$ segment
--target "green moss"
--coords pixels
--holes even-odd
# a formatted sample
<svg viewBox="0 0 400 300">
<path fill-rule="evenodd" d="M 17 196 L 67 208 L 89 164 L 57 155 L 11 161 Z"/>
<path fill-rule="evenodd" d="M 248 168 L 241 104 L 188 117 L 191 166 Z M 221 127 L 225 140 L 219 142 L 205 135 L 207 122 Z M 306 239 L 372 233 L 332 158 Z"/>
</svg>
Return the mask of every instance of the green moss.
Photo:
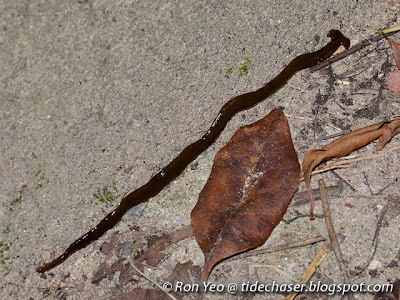
<svg viewBox="0 0 400 300">
<path fill-rule="evenodd" d="M 49 180 L 45 175 L 45 171 L 41 169 L 40 169 L 35 173 L 36 183 L 36 189 L 42 188 L 43 186 L 49 182 Z"/>
<path fill-rule="evenodd" d="M 248 71 L 248 65 L 250 66 L 252 62 L 250 61 L 252 60 L 247 59 L 246 64 L 245 64 L 240 67 L 239 68 L 239 78 L 243 76 L 243 75 L 247 75 Z"/>
<path fill-rule="evenodd" d="M 97 199 L 97 202 L 95 202 L 96 204 L 99 203 L 103 205 L 104 205 L 105 208 L 107 208 L 112 205 L 112 204 L 115 200 L 116 197 L 114 196 L 113 191 L 116 192 L 117 192 L 117 190 L 115 186 L 114 186 L 110 188 L 106 187 L 104 187 L 101 192 L 95 193 L 94 192 L 93 197 Z"/>
<path fill-rule="evenodd" d="M 22 201 L 22 188 L 19 192 L 19 196 L 14 199 L 11 201 L 9 210 L 12 211 L 14 210 L 15 205 L 16 205 Z"/>
<path fill-rule="evenodd" d="M 7 263 L 5 262 L 11 258 L 6 254 L 8 254 L 7 252 L 9 251 L 12 244 L 11 242 L 6 242 L 0 241 L 0 263 L 1 265 L 5 265 Z"/>
<path fill-rule="evenodd" d="M 243 66 L 238 67 L 239 74 L 238 76 L 239 78 L 243 76 L 243 75 L 247 75 L 249 70 L 249 67 L 252 63 L 253 62 L 249 59 L 247 59 L 245 64 L 241 65 Z M 233 73 L 233 68 L 228 68 L 225 74 L 226 78 L 227 77 Z"/>
</svg>

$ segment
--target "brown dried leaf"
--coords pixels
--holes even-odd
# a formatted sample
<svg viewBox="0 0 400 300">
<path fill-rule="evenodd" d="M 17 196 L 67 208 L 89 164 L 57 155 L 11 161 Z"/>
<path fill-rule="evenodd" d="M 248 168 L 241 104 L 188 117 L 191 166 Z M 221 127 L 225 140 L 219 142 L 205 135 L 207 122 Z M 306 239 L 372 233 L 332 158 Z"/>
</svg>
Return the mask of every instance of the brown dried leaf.
<svg viewBox="0 0 400 300">
<path fill-rule="evenodd" d="M 311 174 L 314 168 L 318 166 L 322 162 L 334 158 L 339 158 L 349 154 L 355 150 L 360 148 L 370 143 L 379 137 L 379 141 L 377 147 L 379 151 L 383 149 L 386 144 L 391 140 L 391 138 L 400 132 L 400 119 L 394 119 L 396 120 L 386 121 L 359 129 L 349 133 L 337 139 L 320 149 L 312 149 L 307 152 L 303 160 L 302 167 L 305 181 L 311 204 L 310 218 L 314 218 L 313 211 L 314 206 L 310 183 L 311 179 Z"/>
<path fill-rule="evenodd" d="M 395 93 L 400 94 L 400 70 L 394 70 L 389 76 L 389 78 L 387 84 L 388 89 L 394 92 Z"/>
<path fill-rule="evenodd" d="M 171 245 L 179 242 L 192 236 L 192 228 L 189 226 L 176 230 L 176 231 L 170 234 L 163 234 L 162 236 L 158 236 L 154 235 L 147 238 L 147 249 L 142 251 L 138 252 L 134 259 L 136 263 L 146 261 L 147 265 L 155 267 L 166 257 L 166 253 L 161 253 Z"/>
<path fill-rule="evenodd" d="M 198 265 L 194 265 L 192 261 L 188 260 L 190 261 L 188 261 L 184 263 L 177 263 L 173 271 L 169 276 L 166 281 L 169 282 L 179 282 L 177 281 L 183 282 L 186 284 L 192 284 L 197 283 L 200 277 L 201 269 Z M 189 279 L 193 279 L 194 282 L 193 282 Z"/>
<path fill-rule="evenodd" d="M 386 39 L 390 44 L 392 48 L 393 53 L 397 67 L 400 71 L 400 44 L 394 42 L 390 39 L 386 37 Z"/>
<path fill-rule="evenodd" d="M 398 70 L 393 71 L 390 75 L 387 83 L 388 89 L 396 93 L 400 93 L 400 44 L 394 42 L 390 39 L 386 37 L 386 40 L 391 44 L 393 53 Z"/>
<path fill-rule="evenodd" d="M 94 275 L 92 279 L 92 284 L 98 284 L 105 278 L 112 278 L 116 272 L 120 271 L 119 281 L 119 285 L 123 286 L 132 281 L 134 281 L 132 269 L 130 266 L 129 262 L 122 258 L 121 258 L 115 262 L 111 265 L 104 262 L 99 266 Z"/>
<path fill-rule="evenodd" d="M 110 240 L 102 244 L 100 248 L 100 251 L 104 254 L 108 256 L 110 254 L 115 250 L 115 252 L 118 252 L 121 247 L 121 243 L 118 236 L 119 232 L 117 231 L 110 239 Z"/>
<path fill-rule="evenodd" d="M 236 254 L 262 245 L 282 218 L 299 184 L 300 168 L 297 156 L 294 149 L 287 120 L 281 108 L 277 108 L 265 117 L 255 123 L 240 128 L 233 136 L 230 142 L 216 154 L 213 167 L 208 181 L 200 194 L 198 202 L 191 214 L 191 219 L 194 235 L 205 256 L 205 264 L 200 281 L 206 281 L 213 267 L 222 260 Z"/>
</svg>

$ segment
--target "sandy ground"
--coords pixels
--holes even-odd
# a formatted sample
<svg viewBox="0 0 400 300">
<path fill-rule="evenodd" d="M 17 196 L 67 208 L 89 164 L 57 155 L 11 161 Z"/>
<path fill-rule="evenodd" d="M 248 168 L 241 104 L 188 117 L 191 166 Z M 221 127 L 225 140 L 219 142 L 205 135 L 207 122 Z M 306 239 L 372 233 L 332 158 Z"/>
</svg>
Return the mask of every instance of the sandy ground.
<svg viewBox="0 0 400 300">
<path fill-rule="evenodd" d="M 395 65 L 388 45 L 384 40 L 332 66 L 333 78 L 326 69 L 315 73 L 302 71 L 274 96 L 255 107 L 235 116 L 215 144 L 203 154 L 174 182 L 156 197 L 129 213 L 121 223 L 99 240 L 74 255 L 62 265 L 44 275 L 35 272 L 35 267 L 52 259 L 104 217 L 126 193 L 142 185 L 171 160 L 186 146 L 205 132 L 221 106 L 233 96 L 260 88 L 297 55 L 316 50 L 327 43 L 326 33 L 333 28 L 339 29 L 355 43 L 375 34 L 378 28 L 398 25 L 400 1 L 342 1 L 338 0 L 266 1 L 76 1 L 57 1 L 21 0 L 0 2 L 0 288 L 1 299 L 132 299 L 137 298 L 158 299 L 159 294 L 137 295 L 134 289 L 155 287 L 130 268 L 109 270 L 108 276 L 93 282 L 100 269 L 118 262 L 126 264 L 135 247 L 144 248 L 151 235 L 162 236 L 190 224 L 189 215 L 209 174 L 215 152 L 227 142 L 238 127 L 254 122 L 277 106 L 283 106 L 288 117 L 296 150 L 300 159 L 310 147 L 319 147 L 328 142 L 314 139 L 345 130 L 356 129 L 400 114 L 400 99 L 386 89 L 385 81 Z M 335 226 L 352 282 L 388 283 L 400 278 L 399 259 L 400 213 L 399 164 L 400 154 L 398 150 L 376 159 L 359 162 L 352 168 L 336 172 L 354 187 L 355 192 L 345 185 L 330 201 Z M 213 283 L 291 281 L 266 265 L 272 265 L 298 280 L 320 247 L 322 243 L 220 264 L 209 278 Z M 192 273 L 184 272 L 176 280 L 188 280 L 203 263 L 203 255 L 193 237 L 168 246 L 162 251 L 167 255 L 154 267 L 143 262 L 141 267 L 148 276 L 161 283 L 167 280 L 177 264 L 193 262 Z M 327 236 L 323 219 L 301 218 L 289 224 L 280 223 L 265 246 L 297 241 L 320 234 Z M 331 252 L 313 278 L 328 283 L 343 281 L 334 256 Z M 285 299 L 282 294 L 206 294 L 205 299 Z M 328 171 L 313 178 L 313 187 L 317 188 L 317 178 L 323 178 L 328 186 L 336 186 L 341 181 Z M 289 207 L 285 220 L 309 212 L 309 204 Z M 372 264 L 358 275 L 373 254 L 373 238 L 380 219 L 378 243 Z M 380 103 L 366 113 L 356 112 L 374 102 L 381 89 Z M 355 294 L 356 299 L 373 299 L 374 294 Z M 192 293 L 180 293 L 179 297 L 189 299 L 197 297 Z M 367 180 L 374 194 L 390 184 L 384 191 L 375 195 L 370 192 Z M 374 151 L 373 144 L 359 153 Z M 130 276 L 127 280 L 120 279 L 123 271 Z M 298 297 L 302 299 L 318 296 L 309 294 Z M 397 136 L 390 145 L 400 145 Z M 321 204 L 317 201 L 317 213 L 321 213 Z M 105 251 L 105 244 L 115 250 Z M 299 193 L 305 189 L 301 183 Z"/>
</svg>

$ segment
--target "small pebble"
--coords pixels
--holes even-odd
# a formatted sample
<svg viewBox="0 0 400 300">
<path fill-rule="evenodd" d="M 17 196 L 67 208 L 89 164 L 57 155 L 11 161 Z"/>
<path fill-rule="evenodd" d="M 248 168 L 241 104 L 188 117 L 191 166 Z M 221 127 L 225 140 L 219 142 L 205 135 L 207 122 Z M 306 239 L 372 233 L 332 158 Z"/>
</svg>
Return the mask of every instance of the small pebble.
<svg viewBox="0 0 400 300">
<path fill-rule="evenodd" d="M 368 267 L 368 270 L 375 270 L 382 267 L 382 264 L 379 260 L 375 260 L 375 259 L 371 261 Z"/>
</svg>

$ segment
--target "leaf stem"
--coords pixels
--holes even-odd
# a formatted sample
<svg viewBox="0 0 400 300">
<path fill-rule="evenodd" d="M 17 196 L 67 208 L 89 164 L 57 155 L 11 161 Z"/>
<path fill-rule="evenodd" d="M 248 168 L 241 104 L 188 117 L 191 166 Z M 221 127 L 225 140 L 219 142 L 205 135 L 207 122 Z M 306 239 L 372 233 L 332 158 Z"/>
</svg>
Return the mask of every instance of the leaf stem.
<svg viewBox="0 0 400 300">
<path fill-rule="evenodd" d="M 383 35 L 383 34 L 387 34 L 393 32 L 400 31 L 400 26 L 395 26 L 397 27 L 394 27 L 386 29 L 380 29 L 378 30 L 378 34 Z"/>
</svg>

